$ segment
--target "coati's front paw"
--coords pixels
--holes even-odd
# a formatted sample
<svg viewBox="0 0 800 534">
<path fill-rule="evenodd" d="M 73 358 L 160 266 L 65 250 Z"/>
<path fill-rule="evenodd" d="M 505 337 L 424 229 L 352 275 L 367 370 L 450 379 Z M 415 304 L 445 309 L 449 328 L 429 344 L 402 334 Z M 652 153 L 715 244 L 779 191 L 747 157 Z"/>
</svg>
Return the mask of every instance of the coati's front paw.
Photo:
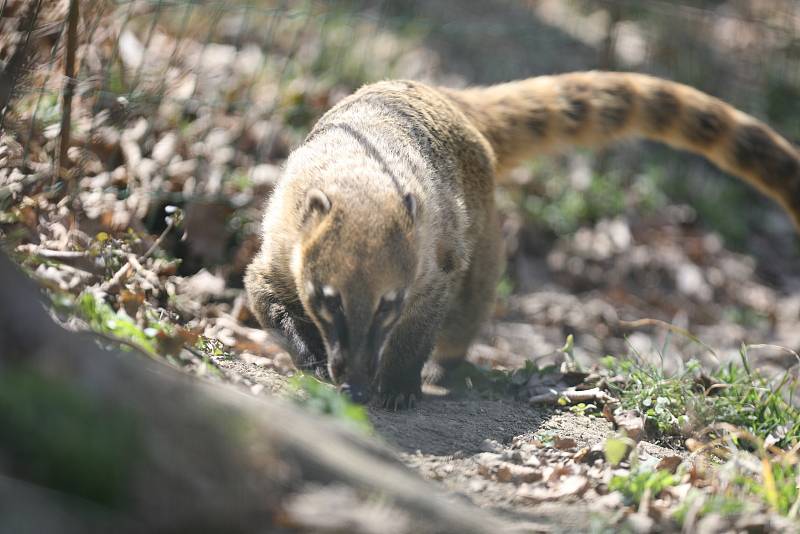
<svg viewBox="0 0 800 534">
<path fill-rule="evenodd" d="M 379 398 L 381 406 L 389 410 L 395 411 L 415 408 L 417 403 L 422 398 L 421 387 L 421 382 L 419 379 L 415 380 L 411 380 L 386 382 L 382 382 L 379 388 Z"/>
</svg>

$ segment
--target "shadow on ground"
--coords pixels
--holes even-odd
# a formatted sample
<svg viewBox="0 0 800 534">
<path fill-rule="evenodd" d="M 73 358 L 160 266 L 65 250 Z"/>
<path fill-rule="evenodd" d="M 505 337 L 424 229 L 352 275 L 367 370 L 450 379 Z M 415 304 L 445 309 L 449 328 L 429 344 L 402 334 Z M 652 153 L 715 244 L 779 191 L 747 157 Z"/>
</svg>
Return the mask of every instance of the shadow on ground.
<svg viewBox="0 0 800 534">
<path fill-rule="evenodd" d="M 404 452 L 446 456 L 458 453 L 473 454 L 481 451 L 481 444 L 486 440 L 494 440 L 501 443 L 508 443 L 514 437 L 535 430 L 551 414 L 551 410 L 536 410 L 524 403 L 505 399 L 483 399 L 475 395 L 462 396 L 455 398 L 426 395 L 414 410 L 393 412 L 377 407 L 370 407 L 369 415 L 377 433 L 389 443 Z"/>
</svg>

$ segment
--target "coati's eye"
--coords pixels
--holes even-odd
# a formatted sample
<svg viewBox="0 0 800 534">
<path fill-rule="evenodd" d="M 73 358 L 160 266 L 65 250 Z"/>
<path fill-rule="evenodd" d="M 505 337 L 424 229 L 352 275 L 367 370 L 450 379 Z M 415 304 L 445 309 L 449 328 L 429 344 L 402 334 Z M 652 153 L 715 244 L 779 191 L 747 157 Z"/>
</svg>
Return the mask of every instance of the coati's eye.
<svg viewBox="0 0 800 534">
<path fill-rule="evenodd" d="M 402 291 L 390 291 L 381 298 L 376 313 L 376 317 L 386 326 L 396 319 L 398 315 L 403 302 L 404 294 Z"/>
<path fill-rule="evenodd" d="M 344 315 L 344 313 L 341 296 L 332 286 L 324 285 L 318 295 L 318 310 L 321 317 L 328 322 L 332 324 L 336 316 Z"/>
</svg>

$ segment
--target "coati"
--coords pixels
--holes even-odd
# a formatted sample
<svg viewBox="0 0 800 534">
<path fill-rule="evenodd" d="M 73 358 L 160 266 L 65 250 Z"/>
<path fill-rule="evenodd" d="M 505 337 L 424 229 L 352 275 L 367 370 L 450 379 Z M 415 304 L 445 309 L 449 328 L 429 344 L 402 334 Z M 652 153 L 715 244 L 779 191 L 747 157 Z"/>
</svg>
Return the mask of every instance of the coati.
<svg viewBox="0 0 800 534">
<path fill-rule="evenodd" d="M 287 339 L 296 365 L 328 376 L 356 401 L 365 402 L 376 392 L 386 407 L 409 407 L 420 397 L 421 369 L 429 356 L 443 364 L 463 358 L 482 320 L 487 316 L 501 269 L 501 242 L 494 200 L 494 178 L 513 167 L 521 158 L 574 145 L 597 147 L 625 138 L 643 137 L 703 155 L 725 171 L 740 177 L 780 203 L 800 230 L 800 161 L 797 150 L 768 126 L 713 97 L 685 85 L 641 74 L 605 72 L 579 72 L 461 90 L 440 88 L 411 81 L 388 81 L 367 85 L 328 110 L 291 156 L 265 210 L 262 247 L 245 274 L 245 284 L 252 310 L 264 327 L 279 329 Z"/>
</svg>

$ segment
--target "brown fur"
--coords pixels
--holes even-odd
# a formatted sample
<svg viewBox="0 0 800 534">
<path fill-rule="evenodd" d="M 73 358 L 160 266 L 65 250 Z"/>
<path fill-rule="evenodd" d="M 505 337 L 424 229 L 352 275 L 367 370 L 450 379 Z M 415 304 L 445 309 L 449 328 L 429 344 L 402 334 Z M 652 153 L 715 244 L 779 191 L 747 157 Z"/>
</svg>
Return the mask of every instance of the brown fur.
<svg viewBox="0 0 800 534">
<path fill-rule="evenodd" d="M 263 248 L 248 269 L 245 282 L 253 310 L 265 327 L 279 328 L 289 341 L 298 367 L 316 369 L 346 387 L 377 390 L 388 405 L 406 405 L 419 395 L 420 369 L 430 355 L 442 363 L 462 359 L 478 327 L 490 308 L 502 258 L 494 197 L 495 176 L 510 169 L 524 157 L 575 145 L 600 146 L 627 137 L 644 137 L 701 154 L 721 168 L 744 179 L 782 204 L 800 229 L 800 162 L 795 148 L 766 125 L 712 97 L 687 86 L 639 74 L 583 72 L 462 90 L 440 89 L 409 81 L 380 82 L 363 88 L 330 110 L 288 160 L 285 174 L 271 198 L 264 219 Z M 386 300 L 399 292 L 405 300 Z"/>
<path fill-rule="evenodd" d="M 544 76 L 490 87 L 444 91 L 462 105 L 467 115 L 491 143 L 498 161 L 496 172 L 501 173 L 514 166 L 521 158 L 577 145 L 595 147 L 607 145 L 616 140 L 634 137 L 647 138 L 702 155 L 724 170 L 743 179 L 780 203 L 788 212 L 796 226 L 800 230 L 800 159 L 796 148 L 763 123 L 717 99 L 685 85 L 641 74 L 604 72 L 581 72 L 562 75 Z"/>
</svg>

